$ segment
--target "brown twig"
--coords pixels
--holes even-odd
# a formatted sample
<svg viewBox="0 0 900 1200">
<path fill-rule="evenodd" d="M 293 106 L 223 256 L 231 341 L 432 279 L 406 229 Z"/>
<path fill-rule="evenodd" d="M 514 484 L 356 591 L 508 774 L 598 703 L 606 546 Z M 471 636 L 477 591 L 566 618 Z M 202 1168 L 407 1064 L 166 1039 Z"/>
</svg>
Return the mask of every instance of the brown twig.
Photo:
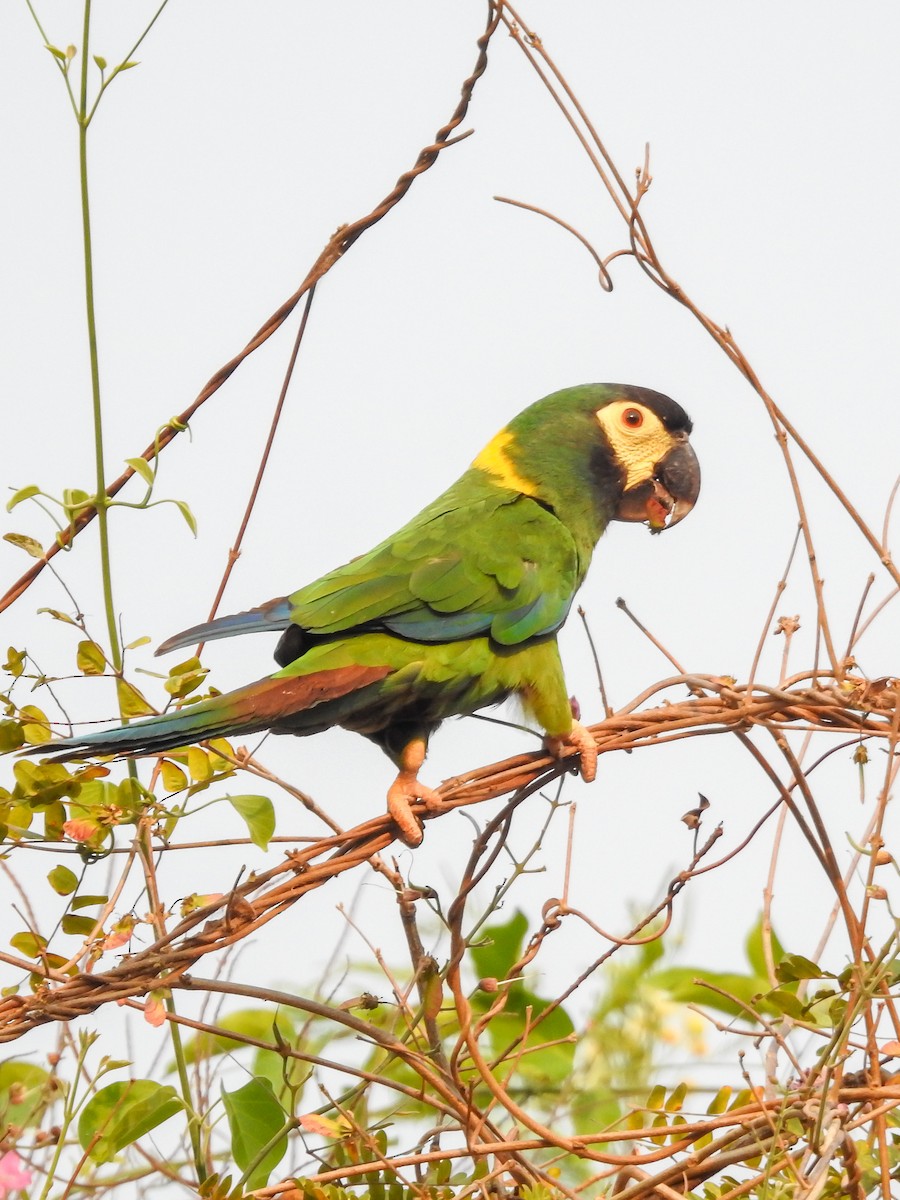
<svg viewBox="0 0 900 1200">
<path fill-rule="evenodd" d="M 316 285 L 314 282 L 307 292 L 306 301 L 268 433 L 255 478 L 234 543 L 229 551 L 225 569 L 211 606 L 207 621 L 212 621 L 216 615 L 234 567 L 240 555 L 243 541 L 268 463 L 287 395 L 288 390 L 304 335 L 315 294 Z M 194 651 L 199 659 L 204 647 L 201 642 Z"/>
<path fill-rule="evenodd" d="M 326 882 L 371 860 L 391 843 L 394 834 L 387 816 L 378 817 L 344 833 L 322 838 L 289 854 L 284 862 L 252 877 L 220 900 L 185 917 L 163 937 L 108 971 L 79 976 L 30 997 L 9 997 L 0 1001 L 0 1041 L 14 1040 L 35 1024 L 72 1019 L 123 997 L 143 995 L 165 981 L 170 984 L 203 956 L 241 941 Z M 684 736 L 732 733 L 745 741 L 745 729 L 759 724 L 781 738 L 784 729 L 793 725 L 833 732 L 850 731 L 888 740 L 894 735 L 893 709 L 879 692 L 870 704 L 864 683 L 856 693 L 795 680 L 783 690 L 757 686 L 751 691 L 712 676 L 687 675 L 667 681 L 669 689 L 680 685 L 705 694 L 636 711 L 630 706 L 591 728 L 601 753 L 660 746 Z M 444 803 L 441 813 L 418 812 L 427 823 L 453 810 L 513 794 L 502 819 L 509 820 L 515 807 L 567 769 L 542 753 L 520 755 L 455 777 L 439 788 Z M 761 759 L 782 794 L 785 790 L 768 763 Z M 489 856 L 472 879 L 476 883 L 492 861 Z M 808 830 L 811 845 L 822 855 L 820 841 Z"/>
<path fill-rule="evenodd" d="M 790 437 L 820 475 L 896 583 L 900 586 L 900 570 L 892 561 L 886 542 L 879 540 L 818 457 L 768 393 L 729 330 L 713 321 L 688 295 L 675 278 L 668 273 L 653 244 L 641 212 L 641 202 L 649 188 L 651 180 L 647 155 L 632 193 L 579 100 L 537 36 L 511 4 L 504 0 L 501 13 L 504 24 L 568 123 L 597 172 L 605 189 L 627 226 L 631 254 L 650 279 L 675 300 L 688 309 L 739 370 L 763 402 L 780 444 L 803 528 L 820 621 L 826 619 L 823 591 L 808 521 L 805 516 L 803 496 L 798 485 L 784 434 Z M 837 665 L 827 624 L 822 627 L 833 668 Z M 568 226 L 557 217 L 551 217 L 556 223 Z M 587 239 L 572 230 L 587 246 Z M 592 258 L 599 260 L 596 252 L 591 249 Z M 608 264 L 612 255 L 601 261 Z"/>
<path fill-rule="evenodd" d="M 331 269 L 366 231 L 376 224 L 402 200 L 416 179 L 433 165 L 442 151 L 460 140 L 451 136 L 464 120 L 475 85 L 486 69 L 488 44 L 498 25 L 499 15 L 489 2 L 487 27 L 477 41 L 478 51 L 475 67 L 462 86 L 460 99 L 450 119 L 437 133 L 433 142 L 420 151 L 412 168 L 401 174 L 392 190 L 371 212 L 351 223 L 338 227 L 295 292 L 277 308 L 241 351 L 216 371 L 192 403 L 162 428 L 139 456 L 150 463 L 179 433 L 184 431 L 197 411 L 230 377 L 242 363 L 278 330 L 300 301 Z M 58 552 L 69 547 L 80 532 L 94 520 L 97 508 L 92 505 L 81 509 L 70 525 L 34 564 L 8 590 L 0 600 L 0 612 L 4 611 L 24 593 Z M 113 499 L 136 473 L 130 466 L 106 487 L 107 498 Z"/>
</svg>

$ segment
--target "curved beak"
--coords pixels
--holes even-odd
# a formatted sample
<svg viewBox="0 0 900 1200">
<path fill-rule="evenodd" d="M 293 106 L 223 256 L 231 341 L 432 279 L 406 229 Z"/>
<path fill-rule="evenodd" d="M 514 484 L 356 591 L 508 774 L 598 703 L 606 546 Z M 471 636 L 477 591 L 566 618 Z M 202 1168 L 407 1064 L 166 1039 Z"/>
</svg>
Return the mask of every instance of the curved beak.
<svg viewBox="0 0 900 1200">
<path fill-rule="evenodd" d="M 615 519 L 626 521 L 647 521 L 653 533 L 676 525 L 691 511 L 698 498 L 701 480 L 699 463 L 685 433 L 677 435 L 676 445 L 655 465 L 653 476 L 625 492 L 616 511 Z"/>
</svg>

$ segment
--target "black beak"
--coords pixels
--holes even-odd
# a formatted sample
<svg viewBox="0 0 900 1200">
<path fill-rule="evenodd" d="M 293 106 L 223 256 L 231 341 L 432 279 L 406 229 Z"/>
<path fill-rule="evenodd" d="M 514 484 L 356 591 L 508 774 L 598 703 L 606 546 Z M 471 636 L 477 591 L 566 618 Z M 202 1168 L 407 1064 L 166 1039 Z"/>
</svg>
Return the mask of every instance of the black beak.
<svg viewBox="0 0 900 1200">
<path fill-rule="evenodd" d="M 657 466 L 655 481 L 659 482 L 674 502 L 667 528 L 681 521 L 693 508 L 699 496 L 701 478 L 699 462 L 689 442 L 686 438 L 669 452 Z"/>
<path fill-rule="evenodd" d="M 652 531 L 659 532 L 678 523 L 691 511 L 699 495 L 701 478 L 699 463 L 685 433 L 680 433 L 675 445 L 656 465 L 653 477 L 624 493 L 616 513 L 616 519 L 627 521 L 647 521 Z"/>
</svg>

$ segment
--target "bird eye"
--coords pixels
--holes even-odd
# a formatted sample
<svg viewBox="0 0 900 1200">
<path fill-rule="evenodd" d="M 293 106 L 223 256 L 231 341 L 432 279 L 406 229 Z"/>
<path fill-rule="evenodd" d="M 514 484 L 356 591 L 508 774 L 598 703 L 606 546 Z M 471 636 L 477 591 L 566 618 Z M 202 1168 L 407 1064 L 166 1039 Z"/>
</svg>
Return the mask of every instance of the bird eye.
<svg viewBox="0 0 900 1200">
<path fill-rule="evenodd" d="M 621 419 L 623 424 L 629 428 L 636 429 L 642 425 L 644 419 L 643 414 L 638 408 L 627 408 L 622 412 Z"/>
</svg>

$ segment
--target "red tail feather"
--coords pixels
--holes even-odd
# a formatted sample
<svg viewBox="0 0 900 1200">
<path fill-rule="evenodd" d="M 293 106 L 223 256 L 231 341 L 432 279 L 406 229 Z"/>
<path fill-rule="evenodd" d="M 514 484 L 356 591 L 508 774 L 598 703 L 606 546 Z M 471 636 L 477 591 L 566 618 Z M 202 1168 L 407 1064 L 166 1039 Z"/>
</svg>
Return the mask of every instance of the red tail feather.
<svg viewBox="0 0 900 1200">
<path fill-rule="evenodd" d="M 367 666 L 354 664 L 343 667 L 321 671 L 305 676 L 266 678 L 221 698 L 229 701 L 229 715 L 239 723 L 243 717 L 250 718 L 257 728 L 271 727 L 284 717 L 307 710 L 322 702 L 340 698 L 382 679 L 393 670 L 387 666 Z"/>
</svg>

